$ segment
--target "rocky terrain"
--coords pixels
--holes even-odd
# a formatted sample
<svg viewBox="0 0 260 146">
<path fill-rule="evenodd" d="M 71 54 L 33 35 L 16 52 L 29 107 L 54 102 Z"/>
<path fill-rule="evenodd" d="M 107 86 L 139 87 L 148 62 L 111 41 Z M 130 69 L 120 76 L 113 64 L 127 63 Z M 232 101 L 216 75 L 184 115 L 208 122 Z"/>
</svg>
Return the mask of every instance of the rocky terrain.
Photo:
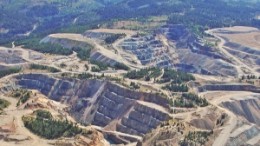
<svg viewBox="0 0 260 146">
<path fill-rule="evenodd" d="M 10 104 L 4 111 L 4 112 L 0 114 L 1 119 L 0 124 L 0 141 L 1 145 L 10 146 L 17 145 L 21 146 L 32 145 L 44 146 L 59 145 L 68 145 L 73 146 L 80 145 L 99 146 L 103 146 L 108 145 L 102 134 L 89 126 L 84 128 L 90 132 L 86 135 L 78 135 L 74 137 L 70 138 L 49 139 L 49 140 L 41 138 L 33 134 L 30 130 L 26 129 L 21 119 L 25 116 L 29 116 L 33 115 L 36 110 L 40 109 L 44 109 L 49 111 L 58 119 L 62 118 L 73 119 L 68 115 L 67 115 L 64 109 L 67 106 L 56 102 L 50 101 L 45 96 L 35 90 L 33 96 L 25 103 L 18 106 L 17 103 L 17 99 L 12 97 L 8 97 L 11 90 L 9 87 L 8 90 L 1 90 L 1 95 L 0 100 L 7 100 Z"/>
<path fill-rule="evenodd" d="M 222 140 L 221 144 L 230 145 L 258 145 L 260 139 L 259 132 L 259 122 L 258 124 L 259 116 L 259 93 L 255 93 L 242 91 L 229 91 L 214 91 L 202 93 L 203 96 L 208 99 L 211 103 L 215 105 L 219 105 L 219 108 L 223 109 L 227 115 L 229 120 L 225 121 L 226 126 L 224 126 L 225 130 L 221 131 L 219 137 L 215 139 L 215 143 L 212 145 L 221 145 L 216 141 Z"/>
<path fill-rule="evenodd" d="M 19 51 L 15 51 L 9 50 L 2 48 L 0 48 L 0 62 L 2 62 L 6 64 L 12 64 L 23 63 L 26 61 L 24 60 L 23 60 L 21 56 L 21 52 Z"/>
<path fill-rule="evenodd" d="M 27 89 L 33 89 L 39 91 L 53 100 L 61 102 L 70 105 L 69 113 L 79 122 L 87 125 L 91 124 L 103 127 L 108 131 L 116 131 L 133 135 L 142 136 L 147 133 L 152 129 L 157 127 L 161 122 L 169 119 L 170 117 L 167 111 L 168 105 L 167 99 L 154 94 L 142 93 L 135 92 L 124 88 L 106 81 L 94 80 L 78 81 L 80 80 L 67 80 L 51 78 L 47 76 L 36 74 L 29 74 L 25 75 L 17 76 L 17 85 Z M 155 106 L 159 108 L 154 108 Z"/>
<path fill-rule="evenodd" d="M 252 85 L 248 84 L 212 84 L 210 85 L 205 85 L 198 88 L 198 89 L 200 92 L 211 91 L 248 91 L 258 93 L 260 93 L 260 88 L 257 86 Z"/>
<path fill-rule="evenodd" d="M 247 47 L 242 48 L 222 37 L 221 30 L 211 30 L 207 31 L 208 37 L 204 38 L 194 34 L 186 27 L 182 25 L 166 25 L 159 28 L 150 34 L 144 35 L 140 35 L 136 32 L 128 30 L 99 29 L 87 31 L 83 35 L 75 34 L 54 34 L 46 37 L 40 42 L 48 42 L 60 44 L 69 48 L 77 46 L 85 48 L 88 44 L 96 47 L 91 52 L 90 59 L 99 61 L 113 65 L 118 62 L 123 63 L 135 68 L 140 68 L 143 66 L 149 67 L 150 66 L 156 66 L 162 68 L 172 67 L 185 72 L 196 73 L 208 75 L 233 76 L 240 76 L 244 74 L 257 74 L 257 63 L 258 65 L 257 56 L 253 55 L 248 56 L 250 54 L 257 54 L 258 49 L 254 49 Z M 104 40 L 112 34 L 125 34 L 127 35 L 110 45 L 105 43 Z M 232 46 L 247 52 L 247 56 L 239 54 L 241 50 L 237 53 L 231 52 L 235 49 L 231 50 Z M 240 59 L 246 59 L 248 63 L 242 63 Z M 212 36 L 216 34 L 216 39 Z"/>
<path fill-rule="evenodd" d="M 220 45 L 210 46 L 207 41 L 214 42 L 218 39 L 213 36 L 204 38 L 194 35 L 185 27 L 181 25 L 166 25 L 157 29 L 150 34 L 141 34 L 137 31 L 110 29 L 97 29 L 87 31 L 83 34 L 55 34 L 49 35 L 42 39 L 41 43 L 57 44 L 73 50 L 76 46 L 91 50 L 89 60 L 80 60 L 76 51 L 67 56 L 61 55 L 46 54 L 27 49 L 22 46 L 12 46 L 15 48 L 2 47 L 0 54 L 8 56 L 0 60 L 0 71 L 5 71 L 15 67 L 21 67 L 19 71 L 5 73 L 0 80 L 0 96 L 11 102 L 10 107 L 1 111 L 3 117 L 8 117 L 7 121 L 0 122 L 1 139 L 4 144 L 9 145 L 18 140 L 21 146 L 31 142 L 37 144 L 41 142 L 43 146 L 53 144 L 65 145 L 69 144 L 106 145 L 136 145 L 140 146 L 161 145 L 193 145 L 197 143 L 208 146 L 231 145 L 257 145 L 260 139 L 259 130 L 259 95 L 260 89 L 258 75 L 255 70 L 249 67 L 255 63 L 242 64 L 238 56 L 228 54 L 225 47 Z M 90 129 L 93 133 L 89 135 L 79 135 L 68 138 L 62 137 L 57 140 L 45 140 L 23 127 L 22 116 L 31 116 L 36 109 L 47 109 L 56 117 L 65 117 L 83 128 Z M 130 79 L 125 76 L 126 71 L 109 68 L 101 72 L 93 72 L 91 67 L 96 66 L 90 60 L 94 60 L 107 64 L 114 65 L 119 62 L 125 64 L 131 70 L 155 66 L 162 68 L 171 68 L 186 72 L 195 73 L 194 79 L 187 82 L 177 81 L 163 82 L 166 69 L 162 69 L 149 79 L 146 75 L 139 79 Z M 31 99 L 16 108 L 18 101 L 12 98 L 10 93 L 14 92 L 18 89 L 25 89 L 34 93 L 35 100 Z M 188 97 L 178 101 L 178 99 L 183 96 L 183 92 L 173 92 L 162 87 L 175 82 L 188 86 L 188 92 L 198 95 L 198 98 Z M 117 34 L 125 34 L 110 45 L 106 43 L 106 38 Z M 37 68 L 31 68 L 31 64 L 38 64 Z M 185 78 L 184 74 L 180 73 L 180 79 Z M 197 104 L 205 101 L 205 105 Z M 12 117 L 16 118 L 12 123 Z M 148 70 L 147 75 L 152 73 Z M 178 107 L 177 101 L 181 102 Z M 186 104 L 191 101 L 192 105 Z M 211 30 L 206 33 L 211 34 Z M 54 68 L 55 72 L 51 72 Z"/>
<path fill-rule="evenodd" d="M 239 67 L 238 70 L 242 70 L 242 72 L 247 73 L 248 73 L 258 74 L 259 62 L 259 42 L 258 38 L 259 34 L 259 30 L 255 28 L 249 27 L 236 26 L 236 27 L 225 28 L 221 29 L 217 29 L 209 30 L 208 33 L 213 35 L 218 38 L 222 42 L 218 46 L 222 46 L 223 50 L 222 51 L 233 60 L 234 63 Z"/>
<path fill-rule="evenodd" d="M 151 35 L 143 36 L 134 36 L 130 39 L 127 39 L 118 46 L 122 47 L 126 51 L 130 52 L 136 55 L 143 65 L 155 66 L 162 67 L 173 67 L 180 70 L 187 72 L 204 74 L 211 75 L 222 75 L 237 76 L 238 73 L 234 65 L 230 59 L 220 52 L 213 46 L 208 46 L 202 40 L 202 39 L 192 34 L 185 26 L 181 25 L 167 25 L 160 28 Z"/>
<path fill-rule="evenodd" d="M 0 0 L 0 146 L 150 146 L 260 146 L 260 14 L 260 0 L 111 0 Z"/>
<path fill-rule="evenodd" d="M 238 75 L 236 70 L 233 66 L 231 61 L 223 54 L 216 49 L 215 46 L 208 46 L 200 37 L 196 36 L 190 32 L 187 28 L 181 25 L 169 25 L 171 26 L 166 26 L 161 29 L 160 31 L 165 35 L 178 57 L 179 63 L 175 65 L 178 69 L 185 71 L 203 74 L 214 75 L 227 75 L 234 76 Z"/>
<path fill-rule="evenodd" d="M 80 47 L 88 49 L 90 49 L 89 46 L 94 46 L 94 49 L 91 50 L 90 59 L 93 60 L 99 61 L 107 64 L 112 65 L 116 64 L 118 62 L 122 62 L 120 56 L 116 55 L 114 51 L 112 50 L 108 50 L 98 43 L 93 43 L 93 38 L 88 38 L 83 35 L 77 34 L 54 34 L 49 36 L 48 36 L 41 40 L 41 42 L 45 43 L 48 42 L 50 43 L 62 45 L 64 47 L 72 49 L 74 47 Z"/>
<path fill-rule="evenodd" d="M 259 126 L 260 124 L 260 117 L 259 112 L 258 112 L 260 108 L 259 107 L 259 96 L 252 96 L 254 97 L 243 99 L 236 99 L 229 101 L 224 102 L 223 101 L 222 106 L 228 109 L 237 115 L 240 116 L 244 117 L 248 122 L 253 123 Z"/>
</svg>

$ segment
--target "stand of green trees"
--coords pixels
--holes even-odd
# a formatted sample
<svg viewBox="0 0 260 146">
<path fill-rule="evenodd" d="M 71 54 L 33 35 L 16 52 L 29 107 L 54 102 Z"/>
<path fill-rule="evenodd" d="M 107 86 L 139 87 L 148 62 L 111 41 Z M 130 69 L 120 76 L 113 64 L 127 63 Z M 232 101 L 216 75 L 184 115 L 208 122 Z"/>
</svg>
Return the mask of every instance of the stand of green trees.
<svg viewBox="0 0 260 146">
<path fill-rule="evenodd" d="M 33 39 L 29 39 L 17 41 L 16 44 L 16 45 L 21 46 L 23 46 L 23 48 L 29 49 L 43 53 L 55 54 L 62 55 L 71 55 L 73 53 L 72 49 L 66 48 L 61 46 L 61 45 L 50 43 L 40 43 L 40 39 L 34 38 Z"/>
<path fill-rule="evenodd" d="M 194 132 L 190 132 L 185 136 L 184 140 L 183 140 L 179 142 L 180 146 L 186 146 L 195 145 L 199 145 L 201 146 L 207 144 L 205 143 L 209 141 L 209 137 L 213 134 L 213 131 L 192 131 Z"/>
<path fill-rule="evenodd" d="M 173 0 L 161 0 L 159 5 L 158 0 L 124 0 L 124 2 L 118 2 L 121 0 L 105 1 L 101 0 L 95 1 L 91 4 L 80 1 L 73 1 L 69 2 L 59 1 L 54 2 L 45 0 L 43 0 L 44 5 L 36 5 L 31 1 L 22 1 L 24 2 L 4 0 L 0 5 L 1 27 L 10 31 L 0 35 L 0 44 L 4 44 L 8 42 L 18 39 L 23 38 L 16 35 L 19 34 L 24 34 L 32 29 L 35 24 L 39 25 L 36 30 L 32 32 L 31 36 L 45 36 L 52 33 L 63 32 L 74 32 L 81 33 L 86 30 L 89 29 L 97 28 L 98 24 L 103 24 L 112 20 L 122 20 L 133 19 L 145 22 L 151 16 L 160 16 L 165 15 L 170 16 L 168 23 L 171 24 L 184 24 L 188 26 L 200 25 L 203 29 L 227 26 L 242 25 L 252 26 L 260 28 L 260 20 L 255 18 L 258 14 L 260 10 L 260 2 L 255 2 L 243 0 L 238 2 L 229 0 Z M 108 43 L 113 42 L 117 37 L 112 37 L 107 40 Z M 79 18 L 75 23 L 71 23 L 75 18 Z"/>
<path fill-rule="evenodd" d="M 99 72 L 107 70 L 109 66 L 110 67 L 118 70 L 129 70 L 130 68 L 126 65 L 122 63 L 115 63 L 115 65 L 111 65 L 98 61 L 94 60 L 90 60 L 90 64 L 91 63 L 95 65 L 97 66 L 92 66 L 91 71 L 95 72 Z"/>
<path fill-rule="evenodd" d="M 163 89 L 166 89 L 173 92 L 188 92 L 189 88 L 188 89 L 187 85 L 183 84 L 178 85 L 174 84 L 171 83 L 171 84 L 164 86 Z"/>
<path fill-rule="evenodd" d="M 172 82 L 174 84 L 181 84 L 181 83 L 190 81 L 195 80 L 194 76 L 190 74 L 174 70 L 170 69 L 166 69 L 165 68 L 164 73 L 161 80 L 158 82 L 164 83 L 168 82 Z"/>
<path fill-rule="evenodd" d="M 126 36 L 126 34 L 111 34 L 111 35 L 105 38 L 105 43 L 110 44 L 112 44 L 117 40 Z"/>
<path fill-rule="evenodd" d="M 93 48 L 92 46 L 88 45 L 86 45 L 88 46 L 84 48 L 78 47 L 73 47 L 72 50 L 76 52 L 77 52 L 77 57 L 84 61 L 85 61 L 89 60 L 91 51 Z"/>
<path fill-rule="evenodd" d="M 90 60 L 91 63 L 97 66 L 98 67 L 93 66 L 91 69 L 91 71 L 96 72 L 100 72 L 108 69 L 109 66 L 106 64 L 99 61 L 94 60 Z"/>
<path fill-rule="evenodd" d="M 36 110 L 36 118 L 34 117 L 25 117 L 25 115 L 22 119 L 26 128 L 27 128 L 32 132 L 44 138 L 49 139 L 54 139 L 62 137 L 70 137 L 83 133 L 83 130 L 74 124 L 66 120 L 64 121 L 59 120 L 55 120 L 49 112 L 47 111 L 38 110 L 37 112 Z"/>
<path fill-rule="evenodd" d="M 0 111 L 1 111 L 6 108 L 10 105 L 10 102 L 6 100 L 0 98 Z"/>
<path fill-rule="evenodd" d="M 208 101 L 204 98 L 202 98 L 195 94 L 191 93 L 184 93 L 180 96 L 182 97 L 179 97 L 172 102 L 172 101 L 169 102 L 173 105 L 171 106 L 178 107 L 193 108 L 197 106 L 202 107 L 208 106 L 209 105 Z"/>
<path fill-rule="evenodd" d="M 160 76 L 162 74 L 162 70 L 158 68 L 154 67 L 150 67 L 152 68 L 149 68 L 137 70 L 130 71 L 126 74 L 125 75 L 126 78 L 133 79 L 144 79 L 144 77 L 146 81 L 148 81 L 152 78 L 156 78 Z"/>
<path fill-rule="evenodd" d="M 0 78 L 1 78 L 8 75 L 17 73 L 21 71 L 21 68 L 19 67 L 12 67 L 12 68 L 1 70 L 0 71 Z"/>
<path fill-rule="evenodd" d="M 46 70 L 52 73 L 56 73 L 61 71 L 60 70 L 56 68 L 48 66 L 36 64 L 31 64 L 30 67 L 30 69 L 42 70 Z"/>
<path fill-rule="evenodd" d="M 135 18 L 139 20 L 143 20 L 150 16 L 158 16 L 165 15 L 170 16 L 168 23 L 171 24 L 183 24 L 187 26 L 191 26 L 198 25 L 204 29 L 211 28 L 216 28 L 220 27 L 241 25 L 254 26 L 260 28 L 260 20 L 254 19 L 260 10 L 260 2 L 255 3 L 251 3 L 246 1 L 241 2 L 218 0 L 219 1 L 209 0 L 186 0 L 171 2 L 173 1 L 164 0 L 159 6 L 156 0 L 147 0 L 141 1 L 135 0 L 125 4 L 111 5 L 106 7 L 103 9 L 98 10 L 98 14 L 102 16 L 103 19 L 108 20 L 116 18 L 119 19 L 124 19 Z M 139 10 L 138 7 L 145 6 L 143 5 L 147 6 Z"/>
<path fill-rule="evenodd" d="M 137 84 L 133 82 L 131 82 L 130 84 L 130 88 L 131 87 L 136 90 L 141 88 L 140 87 L 138 84 Z"/>
<path fill-rule="evenodd" d="M 89 73 L 81 73 L 83 74 L 78 74 L 76 78 L 81 79 L 89 79 L 93 77 L 93 75 Z"/>
<path fill-rule="evenodd" d="M 14 90 L 11 95 L 13 96 L 11 97 L 18 98 L 19 99 L 17 103 L 17 106 L 20 106 L 20 104 L 23 104 L 28 101 L 31 97 L 32 92 L 24 89 L 16 89 L 18 90 Z"/>
</svg>

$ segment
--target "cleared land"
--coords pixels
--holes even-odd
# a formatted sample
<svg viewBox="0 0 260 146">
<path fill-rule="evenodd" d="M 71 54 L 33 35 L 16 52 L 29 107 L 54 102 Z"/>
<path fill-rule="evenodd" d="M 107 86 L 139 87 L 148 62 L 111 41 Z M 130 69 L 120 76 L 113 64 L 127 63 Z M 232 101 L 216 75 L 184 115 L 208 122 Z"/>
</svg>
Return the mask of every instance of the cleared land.
<svg viewBox="0 0 260 146">
<path fill-rule="evenodd" d="M 257 28 L 238 26 L 234 27 L 213 29 L 205 32 L 212 35 L 221 41 L 218 44 L 218 49 L 219 47 L 220 51 L 231 59 L 234 65 L 237 69 L 238 70 L 240 75 L 247 74 L 253 74 L 257 75 L 259 74 L 257 70 L 259 66 L 258 63 L 259 59 L 260 59 L 258 54 L 260 49 L 260 42 L 256 40 L 256 38 L 258 39 L 260 34 L 260 30 L 257 29 Z"/>
<path fill-rule="evenodd" d="M 220 91 L 214 92 L 199 93 L 200 97 L 205 98 L 209 101 L 210 105 L 206 107 L 189 108 L 179 107 L 171 107 L 172 112 L 167 111 L 158 105 L 140 100 L 135 102 L 141 105 L 153 108 L 160 111 L 167 113 L 172 117 L 190 125 L 184 130 L 184 134 L 194 129 L 199 130 L 214 130 L 214 138 L 209 138 L 212 142 L 208 145 L 224 145 L 229 143 L 231 138 L 231 134 L 235 135 L 235 139 L 239 139 L 237 133 L 245 133 L 251 130 L 257 130 L 256 126 L 252 126 L 247 123 L 240 125 L 240 117 L 246 122 L 246 118 L 236 116 L 233 111 L 224 106 L 222 106 L 223 102 L 234 105 L 238 104 L 240 102 L 244 102 L 249 105 L 251 98 L 248 98 L 253 94 L 248 92 L 235 92 Z M 68 44 L 71 42 L 66 40 L 72 40 L 76 42 L 75 44 L 79 42 L 92 44 L 94 48 L 91 53 L 100 52 L 106 57 L 120 61 L 134 68 L 124 57 L 126 51 L 121 48 L 120 44 L 125 43 L 128 47 L 127 40 L 134 39 L 140 39 L 146 43 L 149 38 L 142 37 L 138 38 L 132 36 L 137 32 L 127 30 L 105 29 L 98 29 L 96 30 L 91 30 L 91 33 L 96 34 L 102 38 L 107 34 L 118 33 L 125 33 L 126 37 L 118 39 L 114 43 L 109 45 L 102 43 L 99 37 L 90 37 L 77 34 L 54 34 L 47 37 L 45 39 L 53 40 L 57 43 L 64 40 L 64 44 Z M 63 73 L 82 73 L 84 72 L 93 73 L 85 68 L 84 64 L 91 65 L 88 61 L 81 61 L 75 52 L 71 55 L 67 56 L 45 54 L 21 48 L 18 46 L 11 49 L 14 51 L 20 52 L 18 56 L 26 62 L 21 64 L 35 63 L 54 67 L 58 69 Z M 20 120 L 22 115 L 26 115 L 32 112 L 30 109 L 25 109 L 20 112 L 17 111 L 11 99 L 12 107 L 14 111 L 7 110 L 6 113 L 11 116 L 8 117 L 8 121 L 2 122 L 0 126 L 11 123 L 13 116 L 15 120 L 14 124 L 18 125 L 18 131 L 25 131 L 25 136 L 29 136 L 31 140 L 24 141 L 24 145 L 30 142 L 38 145 L 38 138 L 40 143 L 42 140 L 44 144 L 48 142 L 31 133 L 23 127 L 23 123 Z M 178 94 L 171 95 L 171 92 L 160 88 L 165 84 L 160 84 L 153 81 L 145 81 L 141 80 L 125 79 L 124 82 L 128 85 L 133 82 L 141 86 L 137 91 L 144 91 L 149 92 L 156 91 L 160 91 L 169 97 L 173 98 L 178 96 Z M 250 70 L 250 67 L 234 54 L 230 53 L 225 45 L 228 41 L 217 34 L 211 31 L 211 34 L 216 35 L 217 39 L 220 39 L 219 50 L 234 61 L 232 65 L 239 67 L 244 67 Z M 236 82 L 234 78 L 222 76 L 215 76 L 195 74 L 197 84 L 224 82 Z M 139 136 L 131 136 L 126 133 L 121 133 L 115 130 L 116 123 L 120 123 L 120 120 L 116 119 L 103 129 L 99 130 L 105 133 L 111 133 L 116 135 L 139 139 Z M 160 48 L 169 47 L 168 40 L 165 36 L 162 36 L 152 37 L 151 46 L 155 46 L 156 49 Z M 9 85 L 13 85 L 12 75 L 0 79 L 1 86 Z M 254 144 L 258 142 L 259 136 L 255 135 L 251 135 L 251 137 L 243 141 Z M 122 71 L 115 71 L 112 73 L 108 73 L 104 74 L 108 76 L 122 77 Z M 257 31 L 256 29 L 250 28 L 239 29 L 243 32 L 237 32 L 238 35 L 243 34 L 249 31 Z M 196 85 L 192 81 L 186 84 L 190 85 L 194 92 L 197 92 Z M 39 103 L 46 103 L 42 100 L 50 101 L 45 97 L 39 98 Z M 23 73 L 37 72 L 37 70 L 24 70 Z M 57 75 L 55 74 L 41 71 L 41 74 L 50 75 Z M 7 53 L 10 48 L 0 48 L 0 51 L 3 50 Z M 136 64 L 135 67 L 145 67 L 145 65 L 140 64 Z M 134 54 L 128 53 L 129 58 L 134 58 Z M 221 124 L 216 124 L 221 116 Z M 146 56 L 150 51 L 142 53 Z M 247 128 L 242 128 L 236 131 L 239 126 Z M 55 105 L 52 107 L 61 107 L 61 105 Z M 66 66 L 62 68 L 61 64 L 66 64 Z M 258 113 L 250 112 L 254 115 L 258 115 Z M 163 78 L 161 74 L 157 79 Z M 223 113 L 225 113 L 225 117 L 222 118 Z M 234 28 L 227 28 L 233 31 Z M 160 56 L 156 51 L 155 55 Z M 161 53 L 169 54 L 166 51 Z M 189 59 L 194 61 L 194 57 Z M 97 88 L 102 89 L 102 85 Z M 235 106 L 240 109 L 240 105 Z M 91 111 L 89 108 L 86 113 Z M 94 73 L 100 75 L 102 73 Z M 37 93 L 38 97 L 41 93 Z M 73 121 L 72 117 L 68 117 Z M 51 108 L 50 108 L 50 110 L 56 110 Z M 116 49 L 117 53 L 114 52 Z M 5 65 L 4 61 L 2 64 Z M 241 74 L 243 74 L 241 69 Z"/>
<path fill-rule="evenodd" d="M 260 30 L 259 30 L 256 28 L 251 27 L 235 26 L 237 27 L 226 28 L 216 29 L 215 33 L 218 35 L 227 39 L 231 42 L 232 42 L 245 46 L 260 50 Z"/>
</svg>

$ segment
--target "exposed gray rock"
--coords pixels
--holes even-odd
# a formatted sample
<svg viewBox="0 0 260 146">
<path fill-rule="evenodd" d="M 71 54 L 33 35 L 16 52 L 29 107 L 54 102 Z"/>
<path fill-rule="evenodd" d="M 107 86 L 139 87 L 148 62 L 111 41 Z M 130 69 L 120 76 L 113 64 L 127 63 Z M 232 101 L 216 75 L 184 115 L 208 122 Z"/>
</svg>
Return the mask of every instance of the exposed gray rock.
<svg viewBox="0 0 260 146">
<path fill-rule="evenodd" d="M 7 49 L 5 50 L 0 50 L 0 62 L 6 63 L 7 64 L 11 64 L 24 63 L 26 62 L 23 58 L 22 60 L 21 53 L 20 51 L 15 51 Z"/>
<path fill-rule="evenodd" d="M 237 115 L 241 116 L 248 120 L 249 122 L 254 123 L 260 126 L 260 105 L 260 97 L 256 98 L 255 98 L 240 100 L 236 100 L 224 102 L 223 101 L 222 106 L 228 109 Z"/>
<path fill-rule="evenodd" d="M 210 47 L 206 45 L 200 38 L 196 36 L 186 27 L 182 25 L 166 25 L 160 29 L 160 33 L 164 34 L 172 45 L 173 47 L 169 48 L 176 52 L 176 56 L 175 61 L 177 58 L 180 62 L 173 65 L 178 69 L 187 72 L 203 74 L 212 75 L 236 76 L 238 73 L 236 69 L 228 57 L 227 57 L 216 49 L 215 47 Z"/>
<path fill-rule="evenodd" d="M 199 87 L 198 88 L 199 92 L 212 91 L 216 91 L 220 90 L 227 91 L 248 91 L 253 92 L 260 93 L 260 87 L 257 87 L 253 85 L 245 84 L 214 84 L 210 85 L 206 85 Z"/>
<path fill-rule="evenodd" d="M 137 103 L 138 100 L 154 103 L 165 108 L 168 108 L 168 100 L 165 98 L 155 94 L 145 93 L 130 90 L 107 81 L 97 80 L 87 80 L 65 79 L 52 78 L 41 74 L 27 74 L 16 76 L 17 84 L 24 88 L 33 89 L 38 90 L 51 99 L 65 103 L 71 106 L 70 111 L 71 115 L 79 122 L 87 124 L 92 124 L 105 127 L 110 127 L 110 124 L 115 124 L 115 130 L 130 134 L 142 136 L 159 125 L 163 121 L 167 121 L 170 117 L 168 114 L 148 106 Z"/>
<path fill-rule="evenodd" d="M 251 144 L 247 144 L 248 141 L 253 138 L 259 136 L 258 134 L 260 133 L 260 129 L 256 126 L 252 126 L 252 127 L 248 129 L 244 129 L 246 130 L 242 132 L 238 135 L 234 137 L 231 137 L 226 145 L 229 146 L 241 146 L 243 145 L 252 146 Z M 259 144 L 252 144 L 255 146 L 259 146 Z"/>
</svg>

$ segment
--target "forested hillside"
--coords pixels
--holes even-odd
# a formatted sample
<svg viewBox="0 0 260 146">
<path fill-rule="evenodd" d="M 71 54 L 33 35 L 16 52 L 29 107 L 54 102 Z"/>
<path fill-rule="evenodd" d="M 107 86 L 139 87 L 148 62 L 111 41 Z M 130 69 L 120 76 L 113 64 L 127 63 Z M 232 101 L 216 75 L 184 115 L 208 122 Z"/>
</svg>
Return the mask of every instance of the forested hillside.
<svg viewBox="0 0 260 146">
<path fill-rule="evenodd" d="M 260 20 L 256 18 L 258 17 L 260 12 L 260 1 L 243 1 L 239 2 L 231 0 L 216 1 L 214 0 L 161 0 L 103 0 L 47 0 L 23 0 L 19 1 L 11 0 L 2 0 L 0 3 L 0 43 L 2 44 L 14 39 L 24 38 L 30 36 L 42 36 L 56 32 L 81 32 L 87 29 L 96 27 L 100 24 L 110 21 L 124 19 L 134 18 L 138 20 L 145 20 L 147 17 L 152 16 L 169 15 L 169 23 L 182 23 L 186 25 L 199 25 L 205 28 L 219 27 L 237 25 L 244 25 L 260 27 Z"/>
</svg>

